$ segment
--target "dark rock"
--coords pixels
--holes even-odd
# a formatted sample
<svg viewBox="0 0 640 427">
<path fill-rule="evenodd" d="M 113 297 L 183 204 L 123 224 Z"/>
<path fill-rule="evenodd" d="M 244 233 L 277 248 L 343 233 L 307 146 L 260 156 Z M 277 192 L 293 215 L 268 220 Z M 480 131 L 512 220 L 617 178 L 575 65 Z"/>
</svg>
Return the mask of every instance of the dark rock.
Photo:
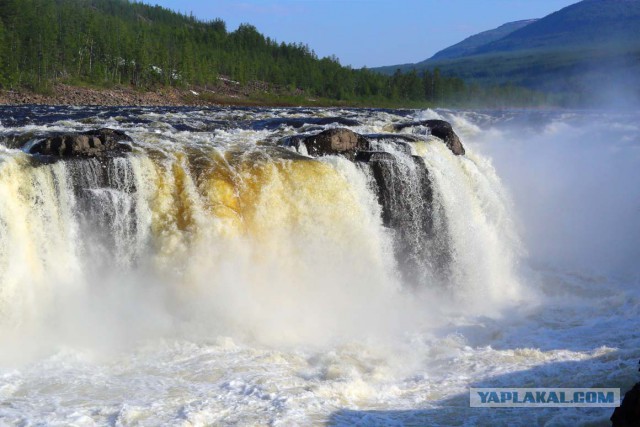
<svg viewBox="0 0 640 427">
<path fill-rule="evenodd" d="M 341 154 L 350 152 L 355 154 L 355 151 L 367 149 L 369 145 L 368 140 L 362 136 L 346 128 L 335 128 L 326 130 L 316 135 L 309 137 L 304 140 L 308 153 L 313 156 L 322 155 Z"/>
<path fill-rule="evenodd" d="M 380 151 L 359 151 L 355 157 L 355 161 L 366 162 L 392 161 L 396 161 L 394 157 L 391 153 Z"/>
<path fill-rule="evenodd" d="M 428 120 L 427 125 L 430 129 L 432 135 L 443 140 L 449 149 L 456 155 L 465 155 L 465 150 L 459 138 L 452 128 L 451 124 L 442 120 Z"/>
<path fill-rule="evenodd" d="M 368 169 L 373 179 L 374 186 L 382 212 L 383 225 L 393 230 L 395 255 L 405 282 L 416 286 L 433 282 L 434 277 L 428 276 L 432 272 L 442 278 L 447 276 L 451 255 L 447 245 L 448 240 L 446 226 L 434 224 L 434 210 L 439 208 L 434 204 L 431 179 L 423 158 L 419 156 L 396 155 L 382 151 L 359 151 L 354 158 L 360 167 Z"/>
<path fill-rule="evenodd" d="M 633 388 L 626 393 L 621 403 L 620 407 L 616 408 L 615 409 L 610 419 L 613 427 L 640 427 L 640 383 L 637 383 Z"/>
<path fill-rule="evenodd" d="M 454 132 L 450 123 L 443 120 L 423 120 L 425 121 L 420 121 L 397 124 L 393 126 L 394 130 L 399 131 L 408 127 L 419 126 L 425 126 L 429 128 L 432 135 L 444 141 L 448 148 L 456 155 L 465 155 L 465 150 L 457 134 Z"/>
<path fill-rule="evenodd" d="M 332 155 L 341 154 L 351 158 L 355 157 L 357 151 L 368 150 L 370 143 L 365 137 L 345 128 L 335 128 L 326 130 L 315 135 L 297 135 L 292 137 L 284 138 L 278 144 L 298 149 L 301 143 L 305 144 L 308 154 L 312 156 Z"/>
<path fill-rule="evenodd" d="M 3 135 L 0 139 L 0 144 L 8 148 L 15 149 L 20 149 L 28 143 L 36 138 L 38 136 L 33 132 L 10 132 Z"/>
<path fill-rule="evenodd" d="M 124 202 L 134 200 L 138 189 L 136 180 L 131 178 L 135 175 L 131 161 L 119 161 L 118 156 L 106 155 L 89 157 L 85 156 L 62 158 L 51 156 L 33 156 L 48 161 L 64 161 L 70 183 L 75 195 L 78 219 L 81 229 L 92 234 L 91 243 L 86 247 L 87 255 L 92 261 L 92 268 L 106 267 L 122 250 L 117 249 L 121 243 L 120 238 L 128 241 L 137 235 L 138 219 L 139 212 L 135 203 Z M 117 262 L 135 263 L 138 255 L 131 253 L 131 257 Z"/>
<path fill-rule="evenodd" d="M 92 157 L 104 155 L 108 153 L 118 153 L 131 152 L 132 146 L 121 142 L 132 142 L 132 139 L 122 131 L 106 128 L 79 133 L 62 134 L 48 137 L 33 144 L 28 151 L 31 154 L 36 154 L 63 157 L 75 157 L 79 156 Z"/>
</svg>

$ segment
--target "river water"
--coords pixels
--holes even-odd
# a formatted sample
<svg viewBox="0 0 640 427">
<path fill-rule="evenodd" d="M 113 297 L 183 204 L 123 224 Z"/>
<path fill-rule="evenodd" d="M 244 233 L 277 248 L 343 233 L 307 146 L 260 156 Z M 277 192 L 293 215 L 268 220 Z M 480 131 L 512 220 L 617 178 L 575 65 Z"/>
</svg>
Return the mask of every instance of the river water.
<svg viewBox="0 0 640 427">
<path fill-rule="evenodd" d="M 212 108 L 97 108 L 91 107 L 0 107 L 0 425 L 303 425 L 328 423 L 338 425 L 558 425 L 607 424 L 611 408 L 478 409 L 469 407 L 469 387 L 615 387 L 626 391 L 637 379 L 640 291 L 640 114 L 595 112 Z M 57 132 L 81 131 L 103 127 L 121 129 L 133 138 L 133 151 L 125 156 L 57 160 L 26 154 L 32 142 Z M 335 127 L 347 127 L 374 140 L 383 162 L 353 161 L 339 156 L 311 157 L 279 146 L 281 138 Z M 419 123 L 395 133 L 393 125 L 426 119 L 448 119 L 466 146 L 466 154 L 458 157 Z"/>
</svg>

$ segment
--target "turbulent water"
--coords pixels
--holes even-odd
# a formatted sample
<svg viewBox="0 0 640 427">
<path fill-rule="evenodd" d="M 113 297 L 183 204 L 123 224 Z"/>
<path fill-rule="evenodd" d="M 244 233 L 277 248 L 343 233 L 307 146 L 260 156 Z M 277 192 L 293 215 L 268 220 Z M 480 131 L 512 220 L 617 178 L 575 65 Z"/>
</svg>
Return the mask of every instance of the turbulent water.
<svg viewBox="0 0 640 427">
<path fill-rule="evenodd" d="M 640 188 L 640 118 L 637 114 L 310 109 L 1 107 L 0 112 L 0 425 L 307 425 L 311 424 L 412 425 L 570 425 L 607 422 L 610 408 L 469 409 L 468 387 L 630 387 L 636 379 L 640 296 Z M 95 158 L 54 159 L 26 154 L 30 145 L 47 134 L 103 128 L 121 129 L 133 138 L 132 153 Z M 284 136 L 315 133 L 332 127 L 347 127 L 374 140 L 375 155 L 363 162 L 336 156 L 312 157 L 277 145 Z M 458 157 L 420 124 L 393 133 L 393 124 L 436 118 L 450 120 L 468 152 Z"/>
</svg>

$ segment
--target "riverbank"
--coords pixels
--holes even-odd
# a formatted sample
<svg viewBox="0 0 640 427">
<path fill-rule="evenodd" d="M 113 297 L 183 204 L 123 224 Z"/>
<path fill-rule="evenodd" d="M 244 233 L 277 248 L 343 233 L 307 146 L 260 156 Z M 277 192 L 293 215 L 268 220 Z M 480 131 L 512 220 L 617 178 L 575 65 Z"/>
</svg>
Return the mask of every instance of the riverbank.
<svg viewBox="0 0 640 427">
<path fill-rule="evenodd" d="M 26 90 L 6 90 L 0 91 L 0 105 L 85 105 L 108 106 L 195 106 L 218 105 L 263 105 L 258 101 L 266 95 L 273 96 L 268 88 L 261 88 L 257 85 L 248 85 L 244 87 L 230 81 L 212 89 L 163 87 L 143 91 L 130 86 L 121 86 L 106 88 L 86 86 L 79 86 L 62 83 L 55 83 L 44 92 L 37 92 Z"/>
<path fill-rule="evenodd" d="M 0 90 L 0 105 L 80 105 L 103 106 L 240 106 L 287 107 L 291 106 L 342 107 L 415 108 L 426 108 L 431 106 L 423 102 L 403 102 L 381 99 L 338 100 L 313 97 L 299 89 L 290 89 L 256 81 L 242 85 L 238 82 L 220 77 L 218 85 L 211 87 L 191 87 L 187 88 L 165 87 L 143 90 L 129 86 L 102 87 L 61 83 L 54 83 L 45 91 L 37 92 L 25 89 L 15 90 Z"/>
</svg>

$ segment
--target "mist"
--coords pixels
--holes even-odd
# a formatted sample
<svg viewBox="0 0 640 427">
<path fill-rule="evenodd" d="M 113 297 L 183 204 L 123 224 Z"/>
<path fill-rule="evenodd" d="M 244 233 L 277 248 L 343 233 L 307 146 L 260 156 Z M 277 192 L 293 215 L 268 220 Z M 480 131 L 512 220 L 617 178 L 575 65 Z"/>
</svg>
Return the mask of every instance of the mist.
<svg viewBox="0 0 640 427">
<path fill-rule="evenodd" d="M 512 195 L 520 225 L 532 264 L 585 273 L 638 277 L 640 270 L 640 198 L 640 113 L 633 112 L 518 112 L 512 117 L 474 135 L 473 140 L 477 141 L 478 149 L 492 157 L 496 169 Z"/>
<path fill-rule="evenodd" d="M 589 108 L 600 111 L 614 111 L 621 113 L 632 111 L 640 111 L 640 64 L 633 54 L 621 52 L 616 59 L 596 64 L 586 64 L 579 74 L 572 77 L 572 81 L 578 91 L 582 93 L 580 105 L 584 108 Z"/>
<path fill-rule="evenodd" d="M 370 420 L 372 409 L 384 425 L 425 419 L 425 424 L 455 425 L 475 416 L 480 424 L 494 425 L 506 420 L 504 411 L 479 412 L 468 406 L 468 388 L 474 385 L 501 386 L 525 383 L 540 387 L 564 384 L 569 376 L 583 384 L 621 384 L 636 373 L 637 324 L 619 328 L 638 305 L 637 282 L 640 143 L 636 113 L 532 111 L 499 112 L 339 110 L 360 122 L 353 130 L 363 134 L 385 132 L 391 123 L 416 122 L 404 130 L 411 138 L 410 154 L 393 133 L 378 140 L 377 147 L 393 160 L 394 186 L 376 184 L 373 167 L 333 155 L 312 159 L 264 145 L 288 133 L 317 131 L 312 119 L 306 127 L 251 131 L 228 117 L 237 115 L 259 121 L 337 115 L 334 110 L 283 109 L 176 111 L 113 111 L 132 120 L 117 125 L 133 137 L 137 151 L 123 158 L 33 164 L 24 152 L 6 148 L 0 173 L 0 370 L 0 395 L 7 402 L 0 415 L 18 423 L 185 424 L 311 424 L 332 419 L 337 410 L 349 425 Z M 459 157 L 419 123 L 420 119 L 449 119 L 467 151 Z M 378 188 L 393 194 L 394 212 L 429 212 L 432 228 L 415 227 L 415 219 L 386 226 Z M 193 119 L 230 125 L 210 132 L 178 131 L 167 124 Z M 66 130 L 85 129 L 86 123 L 71 120 L 55 126 Z M 536 420 L 554 420 L 556 409 L 536 411 Z M 585 419 L 583 408 L 561 415 L 570 420 Z M 427 169 L 430 194 L 425 196 L 424 183 L 421 166 Z M 594 411 L 589 417 L 599 422 L 604 413 Z"/>
</svg>

